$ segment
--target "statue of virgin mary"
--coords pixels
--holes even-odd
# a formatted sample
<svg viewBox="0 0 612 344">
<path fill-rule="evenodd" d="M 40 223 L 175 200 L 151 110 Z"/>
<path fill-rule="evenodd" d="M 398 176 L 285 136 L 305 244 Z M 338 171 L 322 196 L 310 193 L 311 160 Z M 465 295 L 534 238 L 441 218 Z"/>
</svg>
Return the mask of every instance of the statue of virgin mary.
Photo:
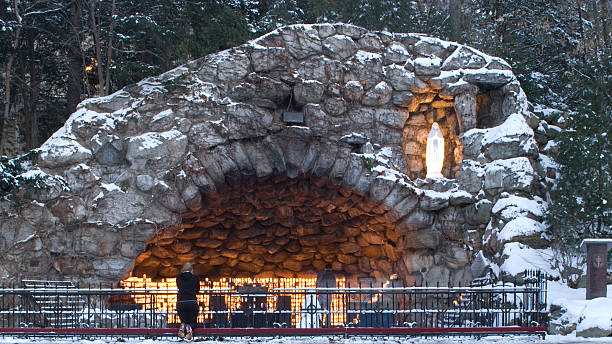
<svg viewBox="0 0 612 344">
<path fill-rule="evenodd" d="M 438 123 L 434 122 L 429 133 L 427 137 L 426 158 L 427 173 L 426 178 L 443 178 L 443 175 L 441 173 L 442 168 L 444 159 L 444 139 Z"/>
</svg>

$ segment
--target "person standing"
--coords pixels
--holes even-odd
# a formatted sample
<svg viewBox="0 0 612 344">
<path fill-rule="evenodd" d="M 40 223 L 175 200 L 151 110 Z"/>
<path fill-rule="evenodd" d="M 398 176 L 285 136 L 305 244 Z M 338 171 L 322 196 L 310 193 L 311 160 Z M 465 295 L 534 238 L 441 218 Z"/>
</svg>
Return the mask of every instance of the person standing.
<svg viewBox="0 0 612 344">
<path fill-rule="evenodd" d="M 323 288 L 323 291 L 320 290 L 317 296 L 318 302 L 321 308 L 325 315 L 324 320 L 325 321 L 321 324 L 325 327 L 331 327 L 331 319 L 332 315 L 331 310 L 332 293 L 329 289 L 337 287 L 335 273 L 329 269 L 325 269 L 318 272 L 317 275 L 316 288 Z"/>
<path fill-rule="evenodd" d="M 179 338 L 184 338 L 190 341 L 193 337 L 193 330 L 196 325 L 198 312 L 199 308 L 196 296 L 199 291 L 199 278 L 192 273 L 192 264 L 188 262 L 182 266 L 181 273 L 176 279 L 176 283 L 178 287 L 178 293 L 176 309 L 181 322 L 178 334 Z"/>
</svg>

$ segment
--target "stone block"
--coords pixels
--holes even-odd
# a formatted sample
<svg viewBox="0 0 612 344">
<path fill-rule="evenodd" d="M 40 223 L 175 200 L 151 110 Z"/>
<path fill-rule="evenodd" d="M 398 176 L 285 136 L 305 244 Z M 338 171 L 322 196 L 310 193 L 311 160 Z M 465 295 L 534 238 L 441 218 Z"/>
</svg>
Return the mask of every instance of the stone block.
<svg viewBox="0 0 612 344">
<path fill-rule="evenodd" d="M 437 39 L 425 38 L 421 38 L 414 46 L 414 51 L 419 55 L 425 57 L 436 57 L 445 60 L 457 47 L 457 45 L 450 42 L 444 41 Z"/>
<path fill-rule="evenodd" d="M 249 57 L 244 53 L 238 50 L 234 50 L 231 54 L 223 53 L 222 57 L 220 56 L 217 67 L 218 69 L 218 79 L 222 82 L 234 82 L 242 80 L 249 72 L 250 62 L 251 64 Z"/>
<path fill-rule="evenodd" d="M 449 205 L 449 199 L 450 195 L 449 193 L 445 193 L 428 190 L 425 190 L 421 199 L 420 204 L 420 208 L 426 211 L 436 211 L 444 208 Z"/>
<path fill-rule="evenodd" d="M 284 41 L 287 50 L 290 55 L 299 60 L 306 58 L 313 55 L 320 55 L 323 50 L 321 41 L 316 30 L 301 30 L 295 27 L 288 26 L 280 29 L 280 33 Z"/>
<path fill-rule="evenodd" d="M 457 49 L 446 59 L 442 65 L 442 70 L 449 71 L 447 70 L 470 69 L 478 69 L 484 67 L 486 63 L 486 61 L 480 52 L 467 46 L 462 46 Z"/>
<path fill-rule="evenodd" d="M 272 47 L 254 46 L 251 52 L 251 58 L 253 69 L 256 72 L 268 71 L 277 68 L 282 65 L 286 60 L 288 56 L 285 48 L 281 47 Z"/>
<path fill-rule="evenodd" d="M 409 109 L 407 110 L 409 111 L 415 111 L 419 104 L 416 100 L 416 98 L 414 94 L 410 92 L 394 92 L 392 97 L 393 103 L 394 105 Z"/>
<path fill-rule="evenodd" d="M 335 35 L 327 38 L 323 40 L 323 52 L 328 55 L 332 58 L 339 60 L 343 60 L 353 55 L 358 50 L 358 46 L 350 37 L 343 35 Z"/>
<path fill-rule="evenodd" d="M 372 106 L 379 106 L 383 105 L 387 103 L 391 100 L 392 92 L 392 88 L 385 81 L 381 81 L 364 95 L 362 102 L 363 105 Z"/>
<path fill-rule="evenodd" d="M 360 82 L 356 81 L 350 81 L 345 84 L 343 94 L 345 99 L 350 102 L 357 103 L 361 101 L 361 98 L 364 92 L 363 86 L 362 86 Z"/>
<path fill-rule="evenodd" d="M 437 58 L 415 58 L 414 61 L 414 71 L 416 76 L 428 78 L 439 76 L 441 71 L 440 68 L 441 60 Z"/>
<path fill-rule="evenodd" d="M 385 52 L 384 57 L 384 61 L 385 65 L 392 64 L 404 64 L 410 56 L 410 54 L 403 44 L 396 42 L 392 42 L 388 47 Z"/>
<path fill-rule="evenodd" d="M 460 130 L 464 132 L 476 127 L 477 123 L 476 94 L 470 93 L 462 93 L 455 96 L 454 101 L 454 105 L 456 113 L 459 118 Z"/>
<path fill-rule="evenodd" d="M 477 85 L 481 85 L 486 87 L 495 88 L 500 87 L 510 82 L 515 78 L 511 71 L 503 70 L 484 70 L 481 69 L 477 70 L 468 70 L 464 71 L 463 76 L 463 80 L 469 83 Z"/>
<path fill-rule="evenodd" d="M 381 39 L 376 34 L 372 33 L 367 33 L 362 36 L 358 41 L 360 48 L 366 51 L 369 51 L 378 52 L 383 48 L 383 44 Z"/>
<path fill-rule="evenodd" d="M 323 39 L 336 34 L 336 30 L 335 28 L 332 24 L 328 24 L 324 23 L 326 24 L 320 24 L 316 25 L 316 29 L 318 30 L 319 36 Z"/>
</svg>

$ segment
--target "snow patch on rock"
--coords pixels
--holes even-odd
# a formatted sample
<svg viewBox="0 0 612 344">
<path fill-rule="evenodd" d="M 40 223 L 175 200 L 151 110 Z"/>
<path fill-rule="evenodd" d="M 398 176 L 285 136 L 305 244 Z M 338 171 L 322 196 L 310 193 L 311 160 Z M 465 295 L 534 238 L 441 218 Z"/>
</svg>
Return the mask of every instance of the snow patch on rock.
<svg viewBox="0 0 612 344">
<path fill-rule="evenodd" d="M 515 242 L 505 243 L 502 255 L 507 257 L 501 267 L 501 271 L 510 275 L 517 275 L 522 273 L 528 269 L 534 269 L 539 270 L 552 276 L 558 276 L 558 272 L 551 267 L 550 262 L 553 257 L 553 253 L 551 249 L 533 249 L 521 243 Z"/>
<path fill-rule="evenodd" d="M 75 164 L 89 160 L 92 156 L 92 152 L 88 149 L 82 146 L 77 140 L 61 137 L 51 137 L 41 148 L 41 152 L 39 157 L 41 162 L 41 165 L 52 168 L 65 165 Z"/>
<path fill-rule="evenodd" d="M 160 133 L 154 132 L 150 132 L 137 136 L 131 137 L 127 139 L 128 145 L 126 159 L 131 162 L 133 167 L 142 168 L 148 160 L 160 160 L 164 158 L 171 164 L 181 158 L 185 151 L 187 144 L 187 137 L 177 130 L 173 130 Z"/>
<path fill-rule="evenodd" d="M 382 55 L 377 53 L 367 52 L 368 51 L 359 50 L 355 55 L 355 59 L 360 62 L 363 63 L 370 63 L 373 61 L 377 61 L 382 63 Z"/>
<path fill-rule="evenodd" d="M 604 297 L 600 297 L 587 301 L 579 316 L 580 321 L 577 326 L 576 330 L 578 336 L 585 336 L 585 337 L 606 335 L 603 332 L 612 333 L 612 299 Z"/>
<path fill-rule="evenodd" d="M 544 214 L 545 205 L 541 202 L 523 197 L 512 195 L 505 198 L 500 198 L 495 204 L 492 209 L 493 214 L 500 214 L 502 218 L 508 219 L 511 218 L 515 218 L 530 213 L 538 217 L 542 217 Z"/>
<path fill-rule="evenodd" d="M 546 227 L 539 222 L 529 218 L 525 217 L 519 217 L 512 220 L 505 225 L 498 235 L 498 239 L 501 241 L 509 241 L 517 237 L 521 237 L 535 235 L 544 233 Z"/>
<path fill-rule="evenodd" d="M 512 140 L 516 137 L 523 136 L 533 137 L 534 133 L 527 123 L 523 116 L 519 114 L 511 114 L 501 125 L 486 130 L 483 139 L 483 145 L 493 144 L 493 143 Z"/>
</svg>

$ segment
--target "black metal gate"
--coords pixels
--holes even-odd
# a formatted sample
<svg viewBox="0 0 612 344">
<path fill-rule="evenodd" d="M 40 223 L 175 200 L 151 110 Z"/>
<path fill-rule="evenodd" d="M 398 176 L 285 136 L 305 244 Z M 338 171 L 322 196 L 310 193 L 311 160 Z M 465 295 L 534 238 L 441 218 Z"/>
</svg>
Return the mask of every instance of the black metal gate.
<svg viewBox="0 0 612 344">
<path fill-rule="evenodd" d="M 312 288 L 293 286 L 271 288 L 255 285 L 230 288 L 203 288 L 199 296 L 200 312 L 198 320 L 201 333 L 215 333 L 225 329 L 279 329 L 278 333 L 293 329 L 310 330 L 312 334 L 332 332 L 342 329 L 379 329 L 379 333 L 419 334 L 418 328 L 423 334 L 440 333 L 472 333 L 489 329 L 498 329 L 497 332 L 542 332 L 548 324 L 545 275 L 536 271 L 526 271 L 523 285 L 519 286 L 507 283 L 478 283 L 468 286 L 433 286 L 427 285 L 407 287 L 396 281 L 378 285 L 370 284 L 346 285 L 342 287 L 335 285 Z M 86 287 L 42 281 L 29 281 L 22 286 L 1 286 L 0 291 L 0 333 L 44 332 L 35 329 L 51 329 L 80 330 L 106 329 L 114 333 L 121 333 L 116 329 L 128 329 L 133 333 L 144 332 L 148 329 L 166 329 L 170 334 L 179 323 L 173 303 L 158 300 L 172 300 L 177 291 L 172 289 Z"/>
</svg>

